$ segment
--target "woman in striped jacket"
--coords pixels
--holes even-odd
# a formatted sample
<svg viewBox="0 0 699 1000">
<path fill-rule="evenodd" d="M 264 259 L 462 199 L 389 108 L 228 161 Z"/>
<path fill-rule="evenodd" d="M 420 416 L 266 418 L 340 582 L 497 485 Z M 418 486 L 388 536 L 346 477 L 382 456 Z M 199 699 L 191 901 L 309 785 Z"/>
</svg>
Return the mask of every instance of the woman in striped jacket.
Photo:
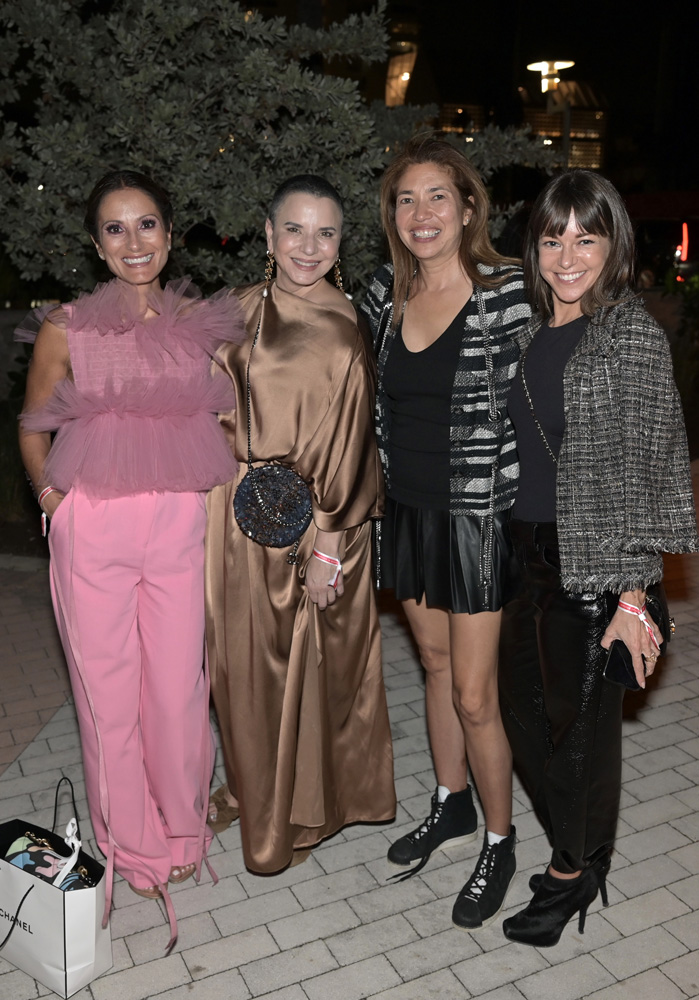
<svg viewBox="0 0 699 1000">
<path fill-rule="evenodd" d="M 517 484 L 517 463 L 513 431 L 506 414 L 506 397 L 520 355 L 514 339 L 529 317 L 520 267 L 495 252 L 487 235 L 488 197 L 470 161 L 445 141 L 429 136 L 413 139 L 389 166 L 382 181 L 381 208 L 393 263 L 377 270 L 362 308 L 372 328 L 378 355 L 377 434 L 386 479 L 387 511 L 381 530 L 379 585 L 393 588 L 407 615 L 426 673 L 426 714 L 437 785 L 426 820 L 392 844 L 387 857 L 394 864 L 413 867 L 408 876 L 422 868 L 434 849 L 476 839 L 477 820 L 468 779 L 467 760 L 483 804 L 486 826 L 483 848 L 475 869 L 454 903 L 453 922 L 469 930 L 489 924 L 498 913 L 515 870 L 514 829 L 511 825 L 511 755 L 499 713 L 497 687 L 497 649 L 502 605 L 508 598 L 509 545 L 506 522 Z"/>
</svg>

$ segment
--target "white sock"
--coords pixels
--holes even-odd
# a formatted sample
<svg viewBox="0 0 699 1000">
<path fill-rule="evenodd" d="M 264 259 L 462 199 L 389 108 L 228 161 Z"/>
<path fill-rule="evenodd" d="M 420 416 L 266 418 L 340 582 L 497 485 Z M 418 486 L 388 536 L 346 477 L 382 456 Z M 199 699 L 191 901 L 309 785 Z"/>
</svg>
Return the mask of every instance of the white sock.
<svg viewBox="0 0 699 1000">
<path fill-rule="evenodd" d="M 506 836 L 496 834 L 490 831 L 487 831 L 488 846 L 493 846 L 501 842 L 506 839 Z"/>
<path fill-rule="evenodd" d="M 438 785 L 437 789 L 438 797 L 438 802 L 442 804 L 451 793 L 447 787 L 442 785 Z"/>
</svg>

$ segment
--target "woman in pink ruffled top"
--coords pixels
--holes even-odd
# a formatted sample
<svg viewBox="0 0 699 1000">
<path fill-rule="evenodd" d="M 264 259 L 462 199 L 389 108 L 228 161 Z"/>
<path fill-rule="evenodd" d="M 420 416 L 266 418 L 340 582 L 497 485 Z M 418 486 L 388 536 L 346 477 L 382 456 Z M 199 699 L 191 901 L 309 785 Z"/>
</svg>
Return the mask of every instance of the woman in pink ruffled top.
<svg viewBox="0 0 699 1000">
<path fill-rule="evenodd" d="M 230 380 L 211 374 L 210 358 L 223 341 L 240 341 L 246 335 L 237 298 L 221 294 L 205 301 L 186 278 L 161 288 L 160 277 L 171 246 L 172 210 L 167 193 L 149 178 L 129 171 L 109 173 L 99 181 L 88 199 L 85 228 L 116 279 L 47 314 L 36 339 L 20 433 L 23 458 L 45 514 L 50 518 L 51 584 L 56 617 L 68 663 L 80 727 L 88 801 L 97 842 L 113 866 L 139 895 L 164 899 L 176 931 L 167 886 L 197 874 L 210 836 L 205 825 L 213 756 L 208 714 L 209 683 L 204 661 L 204 571 L 205 491 L 233 479 L 237 466 L 215 415 L 235 405 Z"/>
</svg>

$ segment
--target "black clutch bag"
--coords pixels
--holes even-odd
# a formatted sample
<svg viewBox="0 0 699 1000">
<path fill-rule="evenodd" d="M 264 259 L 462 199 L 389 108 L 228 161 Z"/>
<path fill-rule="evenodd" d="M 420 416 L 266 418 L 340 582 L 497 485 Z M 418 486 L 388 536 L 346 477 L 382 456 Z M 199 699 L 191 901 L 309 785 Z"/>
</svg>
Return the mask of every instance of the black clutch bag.
<svg viewBox="0 0 699 1000">
<path fill-rule="evenodd" d="M 618 639 L 613 641 L 609 649 L 604 671 L 604 676 L 608 681 L 622 686 L 630 690 L 641 690 L 640 686 L 636 678 L 631 653 L 624 642 Z"/>
<path fill-rule="evenodd" d="M 611 682 L 621 685 L 630 690 L 640 690 L 633 667 L 632 655 L 622 640 L 614 640 L 609 650 L 603 673 L 605 678 Z M 646 611 L 660 630 L 663 638 L 660 648 L 660 655 L 664 655 L 668 644 L 675 630 L 675 620 L 670 616 L 665 592 L 663 586 L 659 583 L 648 588 L 646 596 Z"/>
</svg>

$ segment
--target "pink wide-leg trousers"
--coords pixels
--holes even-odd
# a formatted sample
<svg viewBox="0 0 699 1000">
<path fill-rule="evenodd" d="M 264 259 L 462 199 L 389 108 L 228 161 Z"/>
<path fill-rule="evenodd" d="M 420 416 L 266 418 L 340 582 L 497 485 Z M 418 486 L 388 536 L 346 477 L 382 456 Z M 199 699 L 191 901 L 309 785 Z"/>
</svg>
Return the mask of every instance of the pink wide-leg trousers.
<svg viewBox="0 0 699 1000">
<path fill-rule="evenodd" d="M 94 502 L 72 489 L 53 516 L 50 535 L 52 593 L 55 613 L 69 669 L 80 728 L 88 802 L 97 842 L 104 853 L 113 852 L 115 870 L 136 887 L 167 883 L 170 868 L 199 861 L 213 761 L 213 748 L 208 713 L 208 677 L 204 665 L 203 569 L 205 518 L 205 495 L 194 493 L 146 494 Z"/>
</svg>

